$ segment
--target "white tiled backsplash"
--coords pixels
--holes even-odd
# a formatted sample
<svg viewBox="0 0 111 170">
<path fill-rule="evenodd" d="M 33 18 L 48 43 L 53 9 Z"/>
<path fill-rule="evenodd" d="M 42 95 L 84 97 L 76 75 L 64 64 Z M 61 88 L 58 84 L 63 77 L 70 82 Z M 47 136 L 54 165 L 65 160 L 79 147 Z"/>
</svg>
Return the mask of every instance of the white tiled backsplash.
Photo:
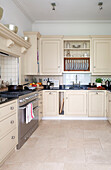
<svg viewBox="0 0 111 170">
<path fill-rule="evenodd" d="M 80 80 L 80 84 L 83 85 L 88 85 L 91 81 L 91 74 L 68 74 L 63 74 L 63 84 L 66 85 L 72 85 L 74 80 L 74 84 L 76 84 L 76 75 L 77 75 L 77 82 L 78 84 Z"/>
<path fill-rule="evenodd" d="M 77 82 L 78 84 L 80 80 L 80 84 L 83 85 L 89 85 L 89 83 L 95 83 L 96 78 L 104 78 L 106 80 L 108 78 L 110 78 L 111 80 L 111 76 L 105 76 L 103 75 L 99 76 L 101 75 L 91 76 L 93 75 L 86 73 L 88 74 L 84 73 L 86 74 L 82 73 L 76 73 L 78 74 L 74 73 L 70 74 L 72 73 L 67 74 L 69 73 L 64 74 L 66 73 L 62 74 L 64 75 L 58 76 L 25 76 L 26 79 L 28 79 L 28 82 L 32 82 L 32 78 L 36 78 L 38 82 L 41 78 L 43 83 L 43 80 L 49 78 L 50 80 L 54 79 L 52 80 L 59 80 L 59 84 L 62 85 L 72 85 L 74 80 L 75 85 L 76 83 L 76 74 L 77 76 Z M 104 85 L 105 83 L 103 82 L 102 84 Z M 24 83 L 28 83 L 26 82 L 24 81 Z"/>
<path fill-rule="evenodd" d="M 12 57 L 8 56 L 1 56 L 0 54 L 0 64 L 1 76 L 1 80 L 5 81 L 4 82 L 8 81 L 10 84 L 11 79 L 12 80 L 12 84 L 16 84 L 14 85 L 18 84 L 18 59 L 14 57 L 10 56 Z"/>
</svg>

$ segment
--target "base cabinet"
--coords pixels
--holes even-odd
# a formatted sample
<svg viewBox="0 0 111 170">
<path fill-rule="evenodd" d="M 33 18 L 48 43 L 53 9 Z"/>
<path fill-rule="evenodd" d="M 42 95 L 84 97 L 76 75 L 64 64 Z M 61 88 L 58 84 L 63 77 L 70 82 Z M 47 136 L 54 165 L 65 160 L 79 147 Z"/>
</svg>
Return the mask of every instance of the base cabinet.
<svg viewBox="0 0 111 170">
<path fill-rule="evenodd" d="M 4 158 L 8 155 L 6 154 L 9 154 L 11 150 L 15 147 L 17 143 L 16 142 L 17 139 L 15 138 L 17 138 L 16 133 L 16 129 L 14 130 L 7 135 L 1 140 L 0 141 L 0 162 L 4 159 L 6 159 Z"/>
<path fill-rule="evenodd" d="M 51 91 L 43 91 L 43 116 L 58 116 L 59 110 L 59 103 L 58 92 L 57 91 L 53 91 L 49 90 Z"/>
<path fill-rule="evenodd" d="M 78 90 L 66 90 L 63 92 L 62 90 L 62 93 L 64 93 L 64 113 L 63 117 L 69 117 L 67 116 L 78 117 L 96 117 L 101 118 L 106 117 L 106 92 L 104 91 L 96 90 L 98 91 Z M 43 117 L 47 117 L 59 116 L 59 112 L 60 104 L 59 105 L 60 100 L 59 91 L 57 90 L 44 90 L 43 93 Z M 111 93 L 108 100 L 108 117 L 110 120 L 111 116 Z M 63 116 L 61 115 L 60 115 L 61 117 Z"/>
<path fill-rule="evenodd" d="M 108 120 L 111 124 L 111 93 L 108 93 L 107 96 L 107 115 L 106 115 L 108 119 Z"/>
<path fill-rule="evenodd" d="M 18 140 L 18 126 L 17 121 L 18 123 L 17 119 L 18 115 L 17 114 L 17 100 L 14 101 L 6 103 L 0 105 L 0 164 L 1 166 L 4 161 L 12 151 L 13 149 L 14 151 L 16 144 L 17 146 Z"/>
<path fill-rule="evenodd" d="M 43 116 L 43 91 L 40 91 L 39 94 L 39 121 L 41 121 Z"/>
<path fill-rule="evenodd" d="M 105 93 L 103 92 L 89 92 L 88 97 L 89 105 L 88 103 L 89 109 L 88 108 L 89 116 L 90 117 L 104 117 L 105 115 Z"/>
<path fill-rule="evenodd" d="M 87 111 L 86 108 L 87 104 L 86 104 L 87 102 L 87 98 L 86 100 L 87 93 L 84 91 L 85 92 L 81 91 L 82 92 L 78 91 L 67 91 L 65 94 L 65 114 L 63 115 L 72 116 L 85 116 L 87 115 Z"/>
</svg>

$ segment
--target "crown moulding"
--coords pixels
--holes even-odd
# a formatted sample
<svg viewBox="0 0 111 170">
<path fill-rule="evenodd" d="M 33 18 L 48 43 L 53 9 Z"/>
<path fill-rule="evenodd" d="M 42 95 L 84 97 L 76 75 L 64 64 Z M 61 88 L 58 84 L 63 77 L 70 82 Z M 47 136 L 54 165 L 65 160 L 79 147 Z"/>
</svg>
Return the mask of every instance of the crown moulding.
<svg viewBox="0 0 111 170">
<path fill-rule="evenodd" d="M 13 42 L 21 47 L 23 47 L 27 49 L 30 48 L 31 44 L 28 42 L 27 42 L 22 38 L 13 32 L 11 31 L 6 27 L 2 24 L 0 22 L 0 36 L 1 36 L 9 40 L 9 39 Z"/>
</svg>

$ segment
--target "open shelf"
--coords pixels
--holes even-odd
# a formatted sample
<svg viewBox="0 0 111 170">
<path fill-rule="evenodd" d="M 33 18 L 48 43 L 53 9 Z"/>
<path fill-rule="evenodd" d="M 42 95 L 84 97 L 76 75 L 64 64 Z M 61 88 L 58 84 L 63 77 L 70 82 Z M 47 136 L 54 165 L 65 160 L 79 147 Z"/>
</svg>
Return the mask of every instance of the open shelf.
<svg viewBox="0 0 111 170">
<path fill-rule="evenodd" d="M 80 72 L 84 71 L 85 72 L 89 72 L 90 70 L 90 38 L 89 40 L 87 39 L 82 40 L 84 39 L 79 40 L 81 39 L 76 39 L 74 40 L 64 40 L 64 72 L 67 71 L 74 72 L 72 71 L 78 72 L 76 71 Z"/>
<path fill-rule="evenodd" d="M 91 49 L 89 48 L 64 48 L 65 51 L 89 51 Z"/>
</svg>

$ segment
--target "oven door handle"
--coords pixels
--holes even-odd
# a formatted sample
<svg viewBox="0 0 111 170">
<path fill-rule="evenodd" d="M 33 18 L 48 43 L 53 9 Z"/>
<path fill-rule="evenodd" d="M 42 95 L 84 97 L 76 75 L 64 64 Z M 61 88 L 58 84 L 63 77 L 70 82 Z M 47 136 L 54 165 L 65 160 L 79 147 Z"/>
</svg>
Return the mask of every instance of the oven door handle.
<svg viewBox="0 0 111 170">
<path fill-rule="evenodd" d="M 26 109 L 26 107 L 19 107 L 20 110 L 22 110 Z"/>
</svg>

